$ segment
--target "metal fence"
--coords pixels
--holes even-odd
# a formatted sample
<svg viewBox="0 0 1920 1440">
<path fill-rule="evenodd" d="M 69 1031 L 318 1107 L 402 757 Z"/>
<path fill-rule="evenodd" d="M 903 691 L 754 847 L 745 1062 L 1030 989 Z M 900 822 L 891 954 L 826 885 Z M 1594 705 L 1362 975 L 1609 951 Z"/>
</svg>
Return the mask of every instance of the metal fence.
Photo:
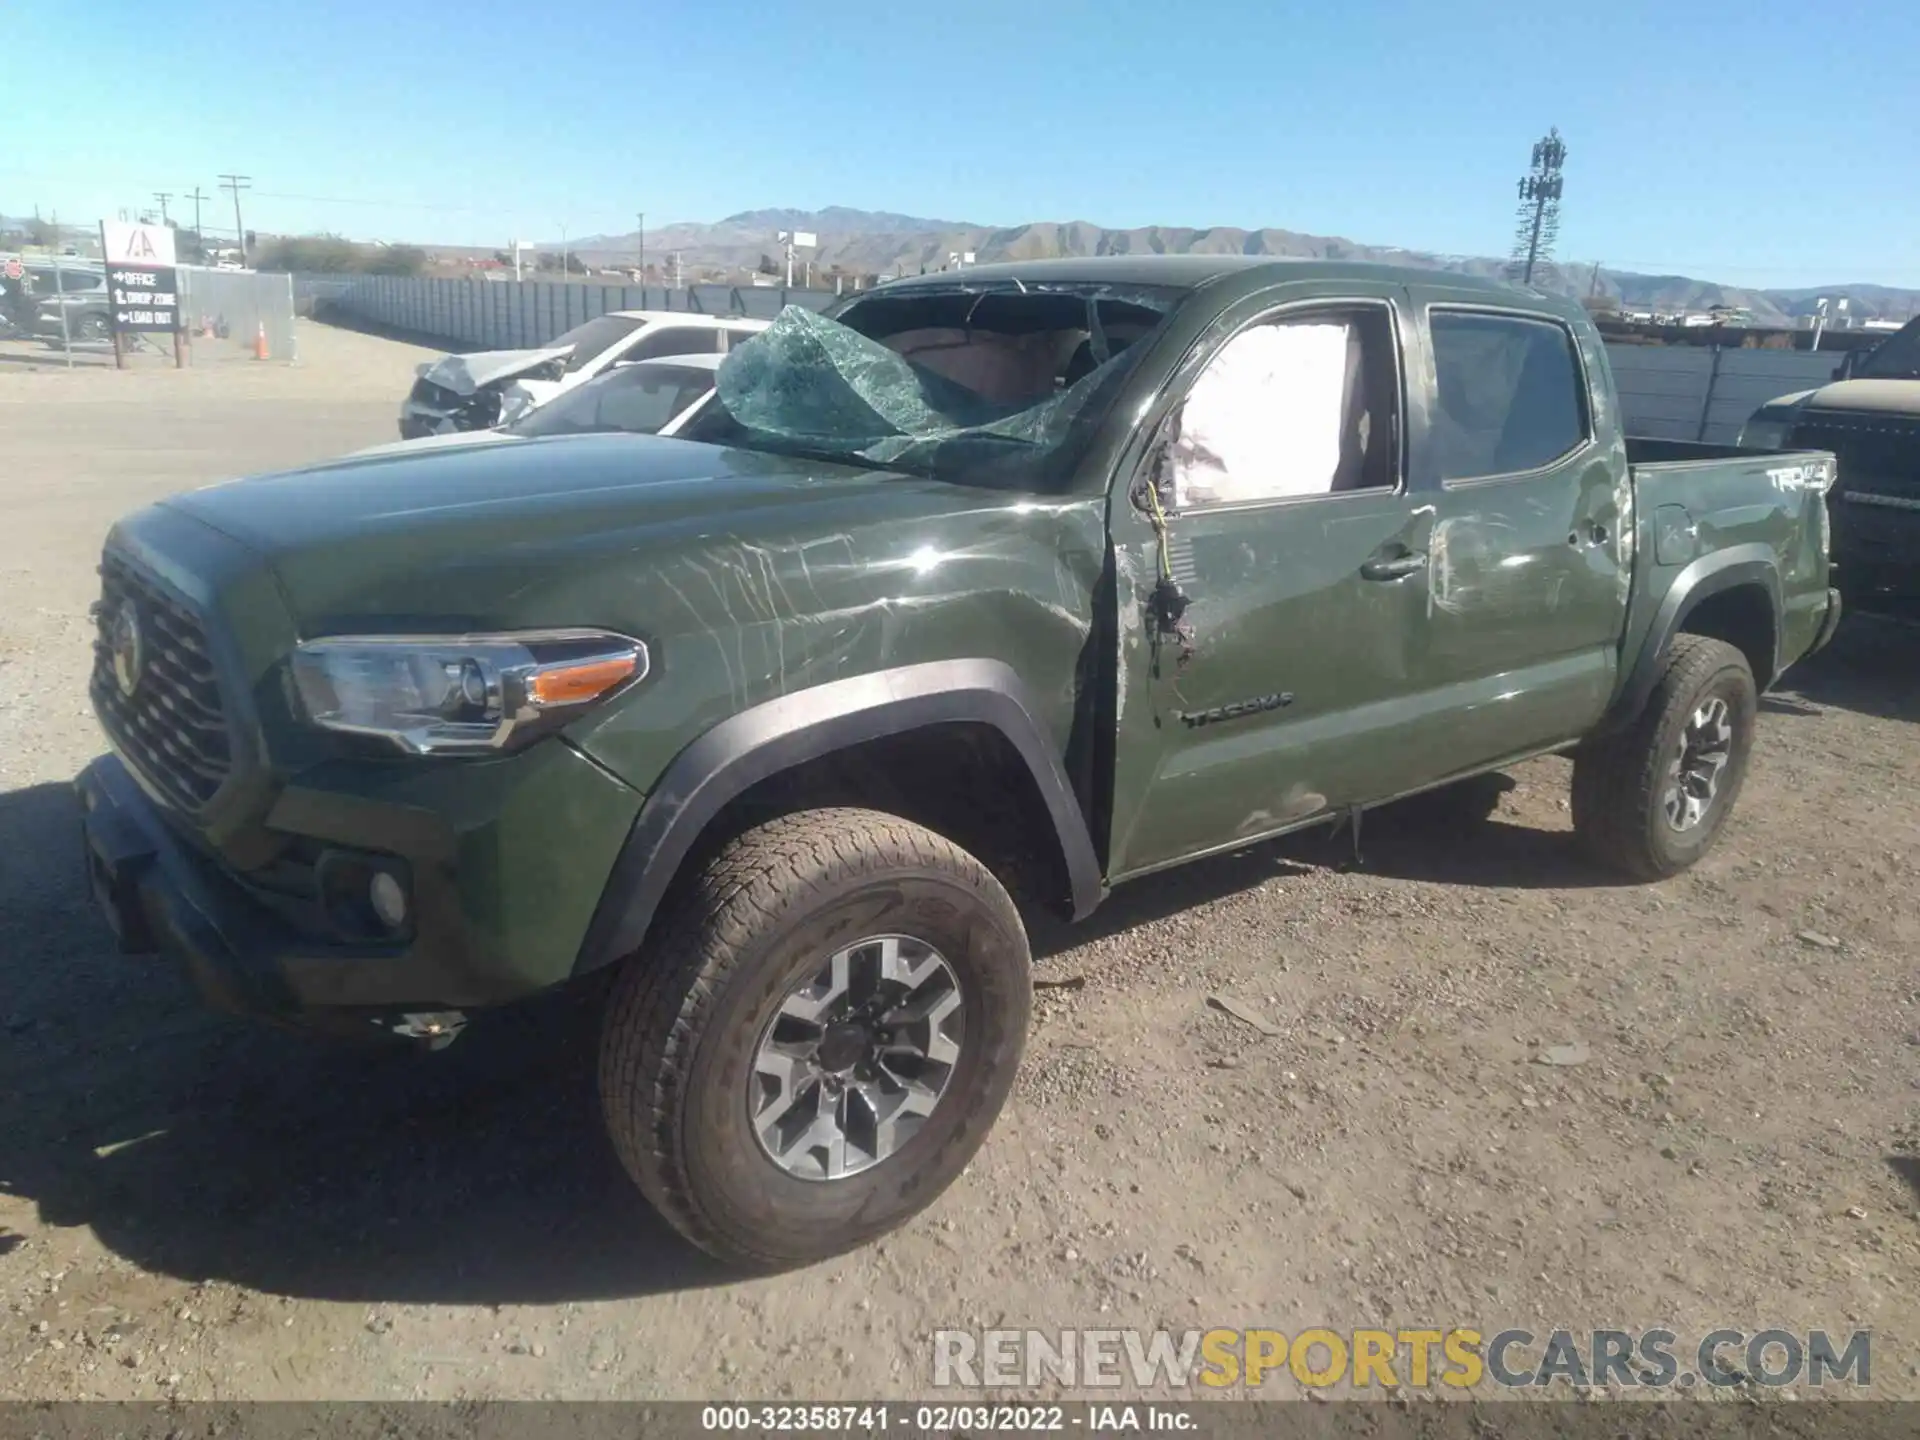
<svg viewBox="0 0 1920 1440">
<path fill-rule="evenodd" d="M 1709 348 L 1610 344 L 1607 349 L 1629 433 L 1641 436 L 1733 444 L 1742 425 L 1760 405 L 1781 395 L 1826 384 L 1843 357 L 1840 351 L 1794 351 L 1724 347 Z"/>
<path fill-rule="evenodd" d="M 296 317 L 292 277 L 282 273 L 225 270 L 194 266 L 178 267 L 182 323 L 191 344 L 194 363 L 219 357 L 226 348 L 251 358 L 290 362 L 297 359 Z"/>
<path fill-rule="evenodd" d="M 771 319 L 789 303 L 820 310 L 836 298 L 833 291 L 718 285 L 678 289 L 553 281 L 500 281 L 369 276 L 361 278 L 343 293 L 328 295 L 315 313 L 340 312 L 385 328 L 482 350 L 540 347 L 568 329 L 611 311 L 651 309 Z"/>
<path fill-rule="evenodd" d="M 688 311 L 770 318 L 788 303 L 820 310 L 837 298 L 833 292 L 766 287 L 697 286 L 682 290 L 560 282 L 364 277 L 328 295 L 325 303 L 363 321 L 457 346 L 492 350 L 541 346 L 571 327 L 612 310 L 646 309 Z M 1824 383 L 1840 361 L 1840 353 L 1711 347 L 1607 344 L 1627 428 L 1634 435 L 1731 443 L 1755 408 L 1778 395 Z"/>
</svg>

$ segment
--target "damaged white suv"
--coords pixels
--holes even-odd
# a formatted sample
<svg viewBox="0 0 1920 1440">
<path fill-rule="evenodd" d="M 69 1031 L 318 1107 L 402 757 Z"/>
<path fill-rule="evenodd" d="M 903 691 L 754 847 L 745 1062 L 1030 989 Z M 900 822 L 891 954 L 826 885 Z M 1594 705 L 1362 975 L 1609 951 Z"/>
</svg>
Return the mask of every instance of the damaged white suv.
<svg viewBox="0 0 1920 1440">
<path fill-rule="evenodd" d="M 609 312 L 567 331 L 542 348 L 451 354 L 416 367 L 416 380 L 402 408 L 398 430 L 403 440 L 462 431 L 486 430 L 519 419 L 558 396 L 622 363 L 658 357 L 723 352 L 766 328 L 766 321 L 734 316 L 713 316 L 684 312 L 635 310 Z"/>
</svg>

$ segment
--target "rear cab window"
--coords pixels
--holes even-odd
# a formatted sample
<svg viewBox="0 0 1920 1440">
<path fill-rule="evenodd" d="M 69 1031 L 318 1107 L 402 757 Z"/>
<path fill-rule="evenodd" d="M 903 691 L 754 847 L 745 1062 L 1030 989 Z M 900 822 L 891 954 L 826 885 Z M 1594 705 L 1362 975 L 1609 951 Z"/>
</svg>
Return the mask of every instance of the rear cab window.
<svg viewBox="0 0 1920 1440">
<path fill-rule="evenodd" d="M 1440 480 L 1452 482 L 1525 474 L 1556 463 L 1582 446 L 1591 436 L 1584 374 L 1570 329 L 1553 319 L 1512 314 L 1436 308 L 1428 313 L 1437 393 L 1429 434 Z"/>
</svg>

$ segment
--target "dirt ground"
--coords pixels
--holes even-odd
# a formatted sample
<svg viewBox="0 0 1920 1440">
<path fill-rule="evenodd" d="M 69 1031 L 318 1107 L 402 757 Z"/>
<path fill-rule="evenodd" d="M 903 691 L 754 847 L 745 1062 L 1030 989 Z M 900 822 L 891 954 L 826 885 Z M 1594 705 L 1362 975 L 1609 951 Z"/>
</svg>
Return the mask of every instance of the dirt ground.
<svg viewBox="0 0 1920 1440">
<path fill-rule="evenodd" d="M 1920 631 L 1858 620 L 1768 701 L 1749 786 L 1724 842 L 1694 873 L 1659 886 L 1619 886 L 1570 851 L 1564 761 L 1520 766 L 1491 821 L 1463 830 L 1384 814 L 1369 821 L 1362 866 L 1321 836 L 1262 847 L 1120 891 L 1082 933 L 1045 935 L 1037 1027 L 1015 1100 L 969 1174 L 913 1226 L 877 1247 L 794 1276 L 738 1281 L 678 1244 L 630 1190 L 597 1129 L 582 1050 L 472 1037 L 438 1057 L 343 1051 L 209 1017 L 169 969 L 115 955 L 85 896 L 67 780 L 102 745 L 83 692 L 98 545 L 115 516 L 173 490 L 390 439 L 417 349 L 306 325 L 298 367 L 66 372 L 0 364 L 0 1291 L 0 1395 L 42 1398 L 926 1397 L 935 1328 L 967 1326 L 1528 1327 L 1872 1331 L 1875 1396 L 1920 1398 L 1920 761 Z M 1221 994 L 1254 1008 L 1278 1030 L 1271 1038 L 1207 1003 Z M 1576 1041 L 1591 1057 L 1564 1069 L 1538 1063 L 1541 1047 Z"/>
</svg>

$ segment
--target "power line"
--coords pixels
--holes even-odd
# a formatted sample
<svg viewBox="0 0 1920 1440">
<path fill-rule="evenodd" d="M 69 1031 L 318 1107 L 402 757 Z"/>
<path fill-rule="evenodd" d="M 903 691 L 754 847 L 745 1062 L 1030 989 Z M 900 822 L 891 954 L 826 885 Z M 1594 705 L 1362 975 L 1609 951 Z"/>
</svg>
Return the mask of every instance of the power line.
<svg viewBox="0 0 1920 1440">
<path fill-rule="evenodd" d="M 251 188 L 250 177 L 223 173 L 219 178 L 222 186 L 232 193 L 236 225 L 236 234 L 242 268 L 248 263 L 245 231 L 242 219 L 240 197 L 242 190 Z"/>
</svg>

